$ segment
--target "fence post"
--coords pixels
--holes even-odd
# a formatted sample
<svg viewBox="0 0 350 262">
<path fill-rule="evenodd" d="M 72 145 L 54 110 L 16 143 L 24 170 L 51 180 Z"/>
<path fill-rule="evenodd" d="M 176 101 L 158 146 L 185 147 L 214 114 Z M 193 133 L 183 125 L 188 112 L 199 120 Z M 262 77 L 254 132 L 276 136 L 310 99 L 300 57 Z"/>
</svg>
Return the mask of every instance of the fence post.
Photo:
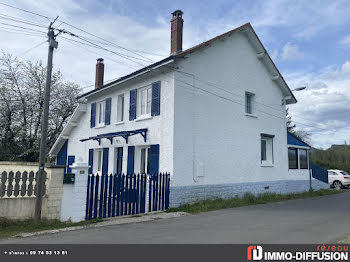
<svg viewBox="0 0 350 262">
<path fill-rule="evenodd" d="M 152 211 L 149 208 L 150 203 L 149 199 L 150 189 L 151 191 L 150 186 L 150 176 L 146 174 L 145 175 L 145 188 L 144 186 L 145 192 L 145 213 Z"/>
<path fill-rule="evenodd" d="M 71 221 L 74 222 L 84 221 L 86 214 L 86 201 L 88 182 L 88 173 L 89 165 L 85 163 L 74 163 L 70 168 L 72 169 L 72 173 L 75 174 L 74 184 L 64 184 L 63 189 L 62 201 L 61 208 L 61 221 L 73 220 Z"/>
</svg>

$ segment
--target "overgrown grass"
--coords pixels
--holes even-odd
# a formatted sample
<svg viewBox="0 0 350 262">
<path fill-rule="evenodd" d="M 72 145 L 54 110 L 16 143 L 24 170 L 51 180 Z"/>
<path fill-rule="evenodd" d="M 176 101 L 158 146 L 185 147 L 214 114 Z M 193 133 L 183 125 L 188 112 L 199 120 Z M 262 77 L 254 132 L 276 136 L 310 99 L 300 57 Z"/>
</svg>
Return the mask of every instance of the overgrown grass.
<svg viewBox="0 0 350 262">
<path fill-rule="evenodd" d="M 228 199 L 224 199 L 220 198 L 208 200 L 201 201 L 191 204 L 186 204 L 181 206 L 177 208 L 171 208 L 166 211 L 169 212 L 176 212 L 181 211 L 191 213 L 193 214 L 221 209 L 239 207 L 251 205 L 264 204 L 274 202 L 296 199 L 299 199 L 312 197 L 328 195 L 337 194 L 345 191 L 339 190 L 322 189 L 317 191 L 311 191 L 300 193 L 285 194 L 267 193 L 260 194 L 256 196 L 251 193 L 247 193 L 241 198 L 237 197 Z"/>
<path fill-rule="evenodd" d="M 47 230 L 57 229 L 75 226 L 80 226 L 95 223 L 102 221 L 103 220 L 91 220 L 74 223 L 72 222 L 61 222 L 58 220 L 42 220 L 36 224 L 33 219 L 25 220 L 12 220 L 5 218 L 0 218 L 0 238 L 7 238 L 22 233 L 26 233 L 42 231 Z"/>
</svg>

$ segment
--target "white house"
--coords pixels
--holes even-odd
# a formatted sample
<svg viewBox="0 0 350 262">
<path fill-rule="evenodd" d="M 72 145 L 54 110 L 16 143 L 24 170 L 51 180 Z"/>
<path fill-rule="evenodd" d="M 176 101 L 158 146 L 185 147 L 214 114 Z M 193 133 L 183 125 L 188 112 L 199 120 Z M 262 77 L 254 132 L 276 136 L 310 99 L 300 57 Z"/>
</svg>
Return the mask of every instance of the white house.
<svg viewBox="0 0 350 262">
<path fill-rule="evenodd" d="M 223 197 L 239 195 L 249 191 L 255 193 L 268 191 L 279 192 L 301 191 L 309 187 L 309 178 L 293 172 L 288 172 L 287 134 L 285 113 L 287 104 L 293 104 L 297 102 L 291 91 L 260 41 L 250 23 L 248 23 L 184 51 L 182 49 L 183 13 L 179 10 L 172 13 L 171 26 L 171 53 L 169 57 L 110 83 L 103 85 L 104 59 L 98 59 L 96 67 L 96 89 L 79 96 L 79 105 L 50 151 L 50 156 L 57 156 L 57 164 L 70 165 L 75 162 L 88 163 L 91 167 L 89 173 L 146 173 L 171 172 L 170 206 L 174 206 L 187 202 L 209 197 Z M 69 166 L 65 172 L 70 172 Z"/>
</svg>

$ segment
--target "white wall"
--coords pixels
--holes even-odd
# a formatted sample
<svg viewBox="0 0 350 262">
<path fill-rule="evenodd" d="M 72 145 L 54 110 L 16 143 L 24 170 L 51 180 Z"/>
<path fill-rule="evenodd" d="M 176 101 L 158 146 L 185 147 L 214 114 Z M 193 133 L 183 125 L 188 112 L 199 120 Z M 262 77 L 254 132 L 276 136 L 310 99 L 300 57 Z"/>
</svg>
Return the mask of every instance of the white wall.
<svg viewBox="0 0 350 262">
<path fill-rule="evenodd" d="M 127 166 L 127 148 L 130 144 L 135 146 L 156 144 L 160 144 L 160 164 L 159 168 L 160 172 L 173 172 L 173 152 L 172 148 L 173 142 L 173 101 L 174 97 L 173 86 L 173 73 L 149 73 L 147 77 L 139 77 L 137 81 L 129 81 L 125 84 L 107 89 L 98 93 L 93 96 L 88 98 L 87 107 L 87 112 L 81 117 L 77 127 L 73 129 L 69 137 L 68 148 L 68 155 L 76 155 L 76 162 L 84 163 L 88 163 L 88 152 L 90 148 L 100 148 L 109 147 L 109 173 L 114 172 L 114 167 L 116 159 L 115 150 L 116 147 L 124 147 L 123 156 L 123 172 L 126 172 Z M 129 114 L 130 90 L 148 85 L 161 79 L 161 98 L 160 115 L 141 121 L 129 121 Z M 111 118 L 111 124 L 101 128 L 90 128 L 90 117 L 91 103 L 103 100 L 109 97 L 112 97 Z M 147 138 L 146 144 L 140 134 L 129 137 L 129 142 L 127 145 L 123 137 L 115 138 L 112 145 L 108 139 L 102 139 L 100 146 L 97 141 L 92 141 L 80 142 L 81 139 L 106 133 L 122 131 L 129 131 L 148 127 Z M 116 125 L 117 119 L 117 97 L 124 92 L 124 124 L 120 124 Z"/>
<path fill-rule="evenodd" d="M 216 184 L 281 180 L 292 179 L 288 174 L 287 135 L 285 117 L 285 106 L 281 106 L 283 96 L 279 87 L 272 81 L 269 73 L 257 57 L 256 53 L 244 35 L 238 32 L 223 41 L 217 41 L 210 46 L 194 53 L 178 64 L 180 70 L 191 74 L 176 73 L 175 78 L 174 171 L 174 178 L 172 182 L 175 186 L 202 184 Z M 275 135 L 273 142 L 274 146 L 274 167 L 262 167 L 260 161 L 261 154 L 260 133 Z M 246 90 L 255 94 L 254 108 L 256 117 L 245 116 L 245 94 Z M 207 90 L 225 98 L 217 97 L 194 88 L 190 85 Z M 204 81 L 214 83 L 215 86 L 203 83 Z M 227 91 L 220 90 L 214 86 L 225 89 Z M 263 103 L 269 106 L 264 106 L 258 103 Z"/>
</svg>

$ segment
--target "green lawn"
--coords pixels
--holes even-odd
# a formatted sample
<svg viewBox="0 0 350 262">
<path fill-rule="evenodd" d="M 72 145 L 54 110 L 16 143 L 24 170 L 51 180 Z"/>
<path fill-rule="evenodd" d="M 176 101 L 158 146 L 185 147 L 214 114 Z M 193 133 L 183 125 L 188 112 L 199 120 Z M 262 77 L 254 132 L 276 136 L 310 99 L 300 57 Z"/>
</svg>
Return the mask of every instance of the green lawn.
<svg viewBox="0 0 350 262">
<path fill-rule="evenodd" d="M 3 218 L 0 218 L 0 238 L 7 238 L 16 235 L 20 233 L 26 233 L 42 231 L 47 230 L 57 229 L 76 226 L 81 226 L 94 223 L 100 222 L 102 220 L 94 220 L 84 221 L 76 223 L 68 222 L 61 222 L 58 220 L 42 220 L 36 224 L 33 220 L 11 220 Z"/>
<path fill-rule="evenodd" d="M 191 213 L 193 214 L 221 209 L 239 207 L 251 205 L 264 204 L 274 202 L 296 199 L 299 199 L 312 197 L 328 195 L 336 194 L 344 192 L 343 190 L 322 189 L 317 191 L 311 191 L 300 193 L 287 194 L 265 193 L 255 196 L 251 193 L 247 193 L 241 198 L 237 197 L 228 199 L 224 199 L 220 198 L 216 199 L 200 201 L 192 204 L 186 204 L 181 206 L 177 208 L 171 208 L 166 211 L 169 212 L 176 212 L 181 211 Z"/>
</svg>

